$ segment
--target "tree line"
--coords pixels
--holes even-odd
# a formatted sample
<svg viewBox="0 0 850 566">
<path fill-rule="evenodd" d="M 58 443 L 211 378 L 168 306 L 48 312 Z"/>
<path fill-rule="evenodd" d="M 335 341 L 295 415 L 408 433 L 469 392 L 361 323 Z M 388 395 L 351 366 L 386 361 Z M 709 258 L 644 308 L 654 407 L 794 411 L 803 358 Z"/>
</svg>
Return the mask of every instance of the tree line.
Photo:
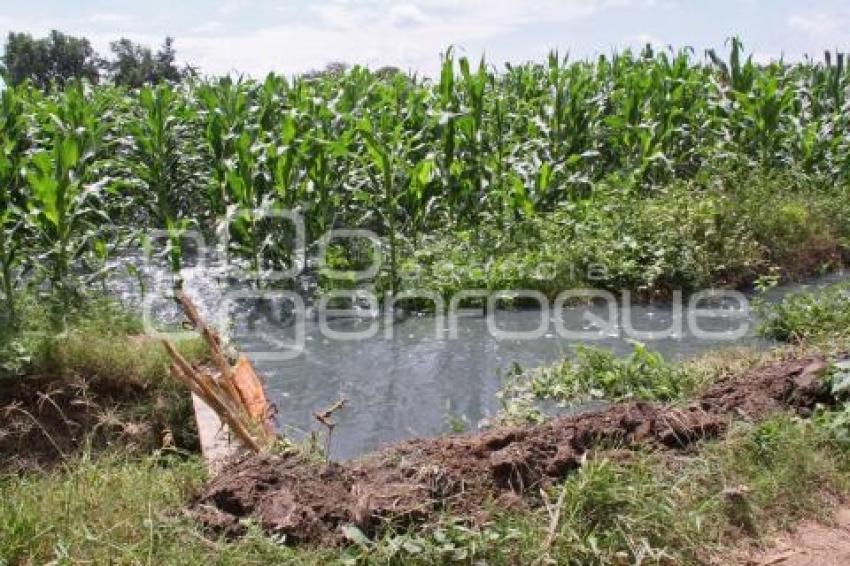
<svg viewBox="0 0 850 566">
<path fill-rule="evenodd" d="M 47 89 L 54 85 L 61 88 L 70 80 L 85 79 L 95 84 L 106 82 L 135 88 L 148 84 L 156 84 L 166 81 L 178 82 L 196 71 L 190 66 L 178 67 L 173 37 L 166 37 L 161 47 L 155 51 L 148 47 L 123 38 L 110 44 L 111 57 L 104 57 L 97 53 L 87 38 L 70 36 L 54 29 L 45 37 L 35 38 L 29 33 L 9 32 L 0 61 L 0 74 L 7 83 L 14 85 L 27 81 L 40 88 Z"/>
</svg>

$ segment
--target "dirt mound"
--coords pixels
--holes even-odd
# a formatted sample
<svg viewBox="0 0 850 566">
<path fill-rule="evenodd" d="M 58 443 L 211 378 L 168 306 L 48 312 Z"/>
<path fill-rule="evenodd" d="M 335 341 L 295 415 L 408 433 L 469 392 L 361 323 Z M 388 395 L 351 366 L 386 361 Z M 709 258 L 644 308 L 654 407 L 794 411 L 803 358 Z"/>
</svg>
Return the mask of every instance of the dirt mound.
<svg viewBox="0 0 850 566">
<path fill-rule="evenodd" d="M 160 446 L 166 434 L 175 445 L 194 447 L 195 432 L 187 426 L 176 427 L 177 422 L 188 421 L 191 408 L 187 397 L 184 418 L 180 415 L 179 399 L 174 395 L 166 398 L 153 388 L 128 379 L 57 377 L 44 376 L 0 380 L 0 472 L 42 471 L 57 466 L 85 447 L 96 449 L 118 442 L 129 449 L 137 448 L 141 453 Z"/>
<path fill-rule="evenodd" d="M 817 403 L 828 401 L 821 377 L 828 366 L 823 360 L 814 358 L 776 363 L 753 370 L 738 378 L 718 383 L 690 403 L 666 406 L 646 403 L 619 404 L 602 410 L 558 418 L 542 425 L 499 428 L 481 433 L 411 441 L 390 447 L 366 458 L 342 464 L 322 464 L 300 455 L 252 456 L 229 465 L 209 483 L 190 509 L 207 526 L 237 536 L 241 531 L 240 518 L 252 517 L 268 532 L 285 535 L 288 542 L 340 542 L 342 525 L 354 524 L 370 535 L 389 525 L 400 528 L 421 523 L 443 510 L 472 519 L 483 517 L 488 503 L 496 502 L 501 506 L 537 506 L 540 487 L 562 478 L 580 465 L 581 460 L 589 451 L 644 446 L 683 451 L 699 440 L 723 434 L 732 419 L 759 419 L 776 410 L 790 409 L 807 415 Z"/>
</svg>

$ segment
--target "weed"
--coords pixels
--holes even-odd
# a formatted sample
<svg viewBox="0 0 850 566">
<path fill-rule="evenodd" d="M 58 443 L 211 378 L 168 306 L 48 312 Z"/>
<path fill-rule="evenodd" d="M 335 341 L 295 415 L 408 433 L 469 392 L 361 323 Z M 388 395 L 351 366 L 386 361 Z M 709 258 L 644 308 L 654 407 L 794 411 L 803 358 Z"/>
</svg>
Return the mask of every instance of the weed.
<svg viewBox="0 0 850 566">
<path fill-rule="evenodd" d="M 760 304 L 759 309 L 763 321 L 759 329 L 761 334 L 778 340 L 795 342 L 828 337 L 833 340 L 845 337 L 850 329 L 850 288 L 847 284 L 839 283 L 817 292 L 803 291 L 786 296 L 781 302 L 774 304 Z"/>
<path fill-rule="evenodd" d="M 710 369 L 694 364 L 679 364 L 666 362 L 659 353 L 651 351 L 641 344 L 634 344 L 632 354 L 622 359 L 609 350 L 581 345 L 576 348 L 574 356 L 554 365 L 526 372 L 516 371 L 508 378 L 500 394 L 507 413 L 515 417 L 535 420 L 539 417 L 533 409 L 534 401 L 544 400 L 573 405 L 596 401 L 615 402 L 630 400 L 668 401 L 682 398 L 711 381 L 713 377 L 721 373 L 721 367 Z"/>
</svg>

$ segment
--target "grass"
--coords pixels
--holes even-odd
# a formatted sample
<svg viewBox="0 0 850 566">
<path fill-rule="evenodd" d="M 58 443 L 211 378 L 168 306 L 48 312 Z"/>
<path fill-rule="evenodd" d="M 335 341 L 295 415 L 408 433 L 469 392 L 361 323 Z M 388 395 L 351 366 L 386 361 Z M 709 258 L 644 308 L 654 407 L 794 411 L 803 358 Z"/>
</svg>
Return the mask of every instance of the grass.
<svg viewBox="0 0 850 566">
<path fill-rule="evenodd" d="M 760 310 L 764 321 L 759 330 L 765 336 L 787 342 L 837 340 L 846 339 L 850 333 L 850 286 L 846 283 L 837 283 L 815 293 L 807 291 L 792 294 L 787 296 L 779 303 L 771 305 L 761 305 Z"/>
<path fill-rule="evenodd" d="M 361 550 L 360 558 L 369 563 L 437 563 L 460 559 L 467 562 L 479 560 L 494 564 L 532 563 L 546 557 L 559 564 L 693 563 L 725 555 L 743 539 L 765 535 L 805 517 L 824 517 L 829 511 L 822 497 L 846 494 L 850 488 L 847 445 L 838 441 L 832 426 L 846 413 L 823 414 L 816 421 L 803 421 L 782 415 L 758 425 L 739 424 L 725 440 L 704 446 L 699 455 L 674 458 L 659 454 L 635 454 L 626 460 L 601 458 L 587 462 L 575 473 L 550 490 L 548 498 L 553 508 L 556 500 L 562 500 L 555 531 L 550 531 L 551 517 L 548 512 L 498 514 L 489 525 L 473 531 L 451 523 L 428 536 L 393 534 Z"/>
<path fill-rule="evenodd" d="M 128 335 L 112 328 L 99 326 L 103 320 L 80 322 L 71 328 L 63 336 L 46 339 L 40 345 L 36 361 L 30 369 L 32 375 L 46 375 L 65 380 L 84 377 L 89 383 L 100 383 L 110 387 L 143 390 L 171 394 L 184 390 L 168 373 L 170 360 L 162 344 L 141 334 Z M 203 360 L 207 356 L 205 344 L 199 339 L 185 339 L 177 342 L 176 346 L 187 359 L 193 361 Z"/>
<path fill-rule="evenodd" d="M 823 497 L 849 493 L 850 445 L 846 442 L 850 411 L 844 410 L 805 421 L 781 415 L 757 425 L 739 424 L 725 440 L 706 445 L 698 454 L 673 458 L 659 454 L 635 454 L 630 458 L 592 459 L 548 493 L 552 507 L 564 491 L 554 536 L 549 537 L 551 517 L 545 510 L 520 513 L 495 510 L 491 522 L 473 529 L 450 517 L 422 533 L 389 533 L 375 542 L 353 536 L 349 549 L 292 549 L 250 527 L 247 537 L 231 542 L 211 538 L 181 514 L 180 508 L 202 483 L 205 475 L 197 458 L 183 459 L 162 452 L 142 459 L 115 452 L 95 457 L 87 454 L 48 474 L 0 478 L 0 563 L 14 564 L 69 563 L 172 563 L 193 564 L 326 563 L 420 564 L 485 561 L 492 564 L 527 563 L 546 555 L 559 563 L 693 563 L 721 554 L 747 537 L 764 535 L 801 518 L 828 514 Z"/>
<path fill-rule="evenodd" d="M 756 171 L 727 174 L 723 180 L 676 182 L 636 199 L 626 180 L 612 179 L 599 185 L 588 202 L 570 204 L 555 211 L 521 220 L 508 232 L 498 225 L 485 223 L 470 230 L 451 228 L 412 250 L 402 264 L 402 280 L 407 288 L 436 290 L 448 297 L 462 289 L 532 289 L 553 297 L 565 289 L 589 287 L 615 291 L 632 290 L 643 296 L 669 295 L 672 290 L 691 291 L 720 286 L 747 287 L 760 276 L 777 272 L 787 280 L 841 266 L 850 228 L 843 212 L 850 204 L 847 190 L 835 187 L 827 189 L 804 183 L 790 175 Z"/>
<path fill-rule="evenodd" d="M 143 326 L 139 318 L 112 301 L 104 299 L 89 300 L 67 312 L 65 327 L 62 331 L 53 331 L 48 308 L 39 303 L 36 297 L 30 296 L 21 305 L 23 325 L 13 331 L 5 330 L 0 336 L 0 349 L 5 361 L 0 367 L 0 379 L 27 376 L 53 376 L 63 378 L 82 375 L 91 380 L 116 378 L 143 386 L 170 387 L 174 383 L 168 375 L 168 356 L 158 341 L 145 339 Z M 200 360 L 206 355 L 203 340 L 183 340 L 177 345 L 189 360 Z"/>
<path fill-rule="evenodd" d="M 116 442 L 135 446 L 142 454 L 165 443 L 192 450 L 197 444 L 197 434 L 192 416 L 191 399 L 186 390 L 168 375 L 169 359 L 161 343 L 143 337 L 140 321 L 115 304 L 107 301 L 92 301 L 69 312 L 66 329 L 59 333 L 52 331 L 48 309 L 31 300 L 23 305 L 26 325 L 0 338 L 0 352 L 5 363 L 0 372 L 0 387 L 12 396 L 0 404 L 5 416 L 0 426 L 0 448 L 27 450 L 27 442 L 47 440 L 55 446 L 57 440 L 73 452 L 88 443 L 92 449 L 101 449 Z M 180 340 L 177 346 L 188 360 L 203 361 L 207 355 L 201 339 Z M 43 435 L 29 436 L 31 427 L 18 426 L 22 420 L 32 423 L 42 421 L 45 414 L 50 417 L 52 425 L 40 426 Z M 67 450 L 55 450 L 65 458 Z M 35 400 L 28 391 L 37 392 Z M 46 463 L 38 456 L 39 465 Z M 80 437 L 80 430 L 88 434 Z"/>
<path fill-rule="evenodd" d="M 566 400 L 606 399 L 612 401 L 619 401 L 631 399 L 666 401 L 679 398 L 689 393 L 705 381 L 704 376 L 683 366 L 666 362 L 659 353 L 650 351 L 643 344 L 635 344 L 629 357 L 619 358 L 611 351 L 600 348 L 580 346 L 576 349 L 575 358 L 554 367 L 542 370 L 532 381 L 532 390 L 537 398 L 545 397 Z"/>
<path fill-rule="evenodd" d="M 766 352 L 748 348 L 735 348 L 710 352 L 682 362 L 672 363 L 638 343 L 628 357 L 618 357 L 611 350 L 595 347 L 578 346 L 573 356 L 552 365 L 527 371 L 517 367 L 508 375 L 499 394 L 502 400 L 502 418 L 508 421 L 538 422 L 544 418 L 540 405 L 541 400 L 562 405 L 578 405 L 594 401 L 615 402 L 634 400 L 653 401 L 675 401 L 692 395 L 701 389 L 727 376 L 740 374 L 756 365 L 787 356 L 802 356 L 814 354 L 836 355 L 850 350 L 850 284 L 838 283 L 816 292 L 806 291 L 789 294 L 779 303 L 756 302 L 756 308 L 762 321 L 758 330 L 762 335 L 786 343 Z"/>
<path fill-rule="evenodd" d="M 460 518 L 447 516 L 419 532 L 388 532 L 373 541 L 350 529 L 350 545 L 344 549 L 292 548 L 249 523 L 247 536 L 231 542 L 207 533 L 181 512 L 187 502 L 201 487 L 207 477 L 199 457 L 177 449 L 157 449 L 144 454 L 116 445 L 106 449 L 93 449 L 91 444 L 47 472 L 0 475 L 0 565 L 113 563 L 118 564 L 414 564 L 459 563 L 517 564 L 546 560 L 567 564 L 656 563 L 698 563 L 717 558 L 731 560 L 734 549 L 807 517 L 822 517 L 829 513 L 829 502 L 850 494 L 850 406 L 832 411 L 820 410 L 807 421 L 781 414 L 760 423 L 737 423 L 725 438 L 702 445 L 699 451 L 682 455 L 614 451 L 594 454 L 575 472 L 545 492 L 549 506 L 528 511 L 509 511 L 494 502 L 489 521 L 474 528 Z M 574 361 L 551 369 L 537 381 L 535 395 L 547 393 L 564 400 L 591 398 L 677 400 L 726 375 L 737 374 L 766 359 L 828 350 L 804 342 L 764 354 L 742 349 L 711 354 L 675 365 L 639 347 L 623 361 L 603 351 L 584 349 Z M 160 349 L 126 342 L 137 327 L 113 308 L 105 306 L 75 320 L 72 330 L 45 349 L 35 349 L 29 366 L 64 376 L 106 376 L 149 383 L 158 391 L 177 390 L 164 377 Z M 150 414 L 150 399 L 141 399 L 137 410 Z M 828 344 L 830 352 L 842 348 L 838 339 Z"/>
<path fill-rule="evenodd" d="M 59 469 L 43 475 L 13 476 L 0 479 L 0 564 L 43 564 L 51 561 L 61 564 L 99 563 L 128 564 L 186 564 L 279 562 L 288 554 L 268 540 L 250 537 L 237 544 L 223 544 L 206 540 L 197 527 L 180 517 L 180 507 L 205 478 L 203 466 L 197 458 L 184 459 L 166 454 L 157 454 L 141 459 L 117 451 L 99 456 L 84 454 Z"/>
<path fill-rule="evenodd" d="M 679 400 L 695 394 L 701 389 L 727 376 L 740 374 L 758 363 L 782 354 L 778 350 L 768 355 L 748 348 L 734 348 L 707 353 L 682 362 L 671 362 L 664 359 L 661 354 L 650 350 L 636 342 L 630 355 L 621 358 L 606 348 L 578 346 L 573 356 L 552 365 L 525 371 L 518 367 L 506 378 L 499 395 L 502 400 L 501 418 L 507 421 L 538 422 L 545 419 L 540 407 L 541 400 L 567 406 L 581 405 L 597 401 L 611 403 L 634 400 L 666 402 Z"/>
</svg>

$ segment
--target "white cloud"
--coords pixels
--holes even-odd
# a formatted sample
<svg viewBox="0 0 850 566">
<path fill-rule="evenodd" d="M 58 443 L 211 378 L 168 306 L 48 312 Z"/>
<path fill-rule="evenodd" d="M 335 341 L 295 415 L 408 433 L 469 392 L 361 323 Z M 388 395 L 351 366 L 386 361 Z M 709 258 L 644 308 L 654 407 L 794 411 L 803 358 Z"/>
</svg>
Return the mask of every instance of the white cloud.
<svg viewBox="0 0 850 566">
<path fill-rule="evenodd" d="M 90 15 L 87 19 L 88 22 L 97 24 L 101 23 L 108 24 L 112 24 L 126 21 L 130 19 L 129 15 L 125 14 L 111 13 L 98 13 Z"/>
<path fill-rule="evenodd" d="M 450 45 L 473 47 L 536 22 L 563 23 L 589 16 L 609 6 L 642 5 L 651 0 L 529 0 L 521 2 L 512 0 L 409 0 L 401 2 L 378 0 L 355 2 L 348 0 L 328 0 L 312 4 L 309 11 L 319 19 L 293 21 L 240 34 L 211 37 L 181 36 L 178 50 L 185 59 L 199 65 L 204 72 L 221 73 L 236 70 L 254 75 L 261 75 L 271 70 L 298 72 L 321 68 L 331 60 L 372 65 L 395 65 L 405 69 L 413 69 L 433 76 L 439 65 L 439 53 Z M 539 56 L 536 52 L 517 54 L 517 58 Z"/>
<path fill-rule="evenodd" d="M 323 2 L 312 5 L 312 11 L 318 16 L 321 27 L 328 27 L 341 30 L 346 30 L 368 25 L 370 14 L 354 5 L 337 2 Z"/>
<path fill-rule="evenodd" d="M 251 3 L 250 0 L 227 0 L 217 6 L 216 12 L 220 15 L 226 16 L 233 15 L 249 7 Z"/>
<path fill-rule="evenodd" d="M 324 67 L 331 60 L 375 66 L 394 65 L 434 76 L 439 66 L 439 53 L 454 44 L 472 58 L 486 50 L 490 60 L 500 64 L 504 59 L 523 60 L 542 57 L 546 52 L 539 47 L 545 39 L 535 36 L 535 25 L 565 24 L 580 20 L 606 9 L 650 5 L 654 0 L 320 0 L 308 3 L 291 1 L 275 5 L 287 16 L 254 29 L 238 27 L 246 31 L 228 31 L 227 22 L 238 20 L 244 24 L 255 10 L 262 12 L 263 5 L 255 0 L 219 0 L 210 11 L 219 15 L 178 24 L 169 21 L 169 33 L 177 37 L 177 50 L 179 59 L 199 66 L 203 72 L 213 74 L 241 72 L 260 77 L 270 71 L 295 73 Z M 97 50 L 108 54 L 109 43 L 122 36 L 155 47 L 166 33 L 162 30 L 163 20 L 103 13 L 89 16 L 49 20 L 14 21 L 14 28 L 42 34 L 52 28 L 89 37 Z"/>
<path fill-rule="evenodd" d="M 850 38 L 850 13 L 834 13 L 818 12 L 809 14 L 794 14 L 788 20 L 788 25 L 793 29 L 801 32 L 823 44 L 833 43 L 837 45 L 847 42 Z"/>
<path fill-rule="evenodd" d="M 223 24 L 219 21 L 207 21 L 189 30 L 191 33 L 208 34 L 220 31 L 223 27 Z"/>
<path fill-rule="evenodd" d="M 156 49 L 162 43 L 163 37 L 144 33 L 124 32 L 119 33 L 107 32 L 91 32 L 89 33 L 78 33 L 89 39 L 94 49 L 101 55 L 111 55 L 110 44 L 116 41 L 120 38 L 126 38 L 136 43 Z"/>
<path fill-rule="evenodd" d="M 425 14 L 420 8 L 413 4 L 403 3 L 401 4 L 394 4 L 391 8 L 389 14 L 389 21 L 396 27 L 413 27 L 427 24 L 432 21 L 430 17 Z"/>
<path fill-rule="evenodd" d="M 120 38 L 125 37 L 135 42 L 154 47 L 162 43 L 163 35 L 156 35 L 142 31 L 139 24 L 130 18 L 102 17 L 106 14 L 93 14 L 95 15 L 70 18 L 42 19 L 26 21 L 17 20 L 11 21 L 0 19 L 0 36 L 4 36 L 9 31 L 19 31 L 29 33 L 36 37 L 43 37 L 55 29 L 72 36 L 84 37 L 88 39 L 96 52 L 105 56 L 110 54 L 110 44 Z"/>
</svg>

